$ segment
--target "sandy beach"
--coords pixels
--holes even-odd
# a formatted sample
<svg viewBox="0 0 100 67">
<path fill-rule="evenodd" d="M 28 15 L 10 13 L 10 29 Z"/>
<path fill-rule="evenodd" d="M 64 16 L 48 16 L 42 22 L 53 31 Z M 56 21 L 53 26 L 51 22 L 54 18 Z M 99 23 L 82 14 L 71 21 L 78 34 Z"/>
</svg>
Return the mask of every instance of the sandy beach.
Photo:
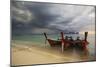
<svg viewBox="0 0 100 67">
<path fill-rule="evenodd" d="M 26 42 L 22 43 L 19 42 L 15 43 L 17 42 L 12 42 L 11 49 L 11 65 L 15 66 L 18 65 L 24 65 L 37 64 L 41 64 L 56 63 L 71 62 L 86 61 L 90 61 L 95 60 L 94 57 L 89 56 L 89 53 L 85 52 L 77 52 L 74 50 L 67 50 L 62 53 L 61 50 L 61 48 L 59 47 L 53 47 L 53 48 L 49 46 L 50 47 L 46 47 L 49 45 L 47 43 L 47 46 L 42 47 L 38 46 L 34 43 L 35 44 L 31 43 L 26 43 L 28 42 L 24 43 Z"/>
</svg>

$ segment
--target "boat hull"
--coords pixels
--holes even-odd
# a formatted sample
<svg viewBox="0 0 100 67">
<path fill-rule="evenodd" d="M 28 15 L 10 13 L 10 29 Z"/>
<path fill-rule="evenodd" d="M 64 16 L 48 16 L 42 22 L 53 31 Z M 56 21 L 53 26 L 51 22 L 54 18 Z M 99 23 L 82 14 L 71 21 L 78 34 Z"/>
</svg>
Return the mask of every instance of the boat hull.
<svg viewBox="0 0 100 67">
<path fill-rule="evenodd" d="M 73 48 L 82 49 L 86 49 L 86 47 L 88 43 L 89 42 L 82 40 L 84 41 L 70 41 L 64 40 L 64 49 L 69 48 Z M 62 46 L 62 40 L 57 40 L 47 39 L 49 44 L 50 44 L 51 47 L 58 46 Z"/>
<path fill-rule="evenodd" d="M 47 39 L 51 47 L 56 46 L 61 46 L 62 42 L 60 41 L 55 40 Z"/>
</svg>

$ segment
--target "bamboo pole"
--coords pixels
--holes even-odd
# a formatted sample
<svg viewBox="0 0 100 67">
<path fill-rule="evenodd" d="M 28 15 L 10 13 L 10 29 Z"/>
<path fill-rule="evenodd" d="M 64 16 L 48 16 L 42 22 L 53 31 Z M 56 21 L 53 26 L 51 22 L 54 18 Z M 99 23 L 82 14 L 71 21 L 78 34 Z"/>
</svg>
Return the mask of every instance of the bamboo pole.
<svg viewBox="0 0 100 67">
<path fill-rule="evenodd" d="M 64 35 L 62 31 L 61 33 L 61 37 L 62 45 L 61 43 L 62 52 L 64 52 Z"/>
</svg>

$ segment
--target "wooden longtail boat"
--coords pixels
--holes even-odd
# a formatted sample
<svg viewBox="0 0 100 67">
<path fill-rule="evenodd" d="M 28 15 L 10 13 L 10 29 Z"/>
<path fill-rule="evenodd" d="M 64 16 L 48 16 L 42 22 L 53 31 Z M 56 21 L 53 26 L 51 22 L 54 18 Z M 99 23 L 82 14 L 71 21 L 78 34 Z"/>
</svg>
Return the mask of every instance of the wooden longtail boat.
<svg viewBox="0 0 100 67">
<path fill-rule="evenodd" d="M 74 40 L 70 39 L 70 40 L 64 38 L 64 34 L 65 33 L 61 32 L 61 39 L 57 40 L 55 40 L 47 38 L 47 34 L 45 32 L 44 35 L 46 39 L 50 45 L 52 47 L 57 46 L 61 46 L 63 52 L 65 48 L 73 47 L 83 49 L 85 50 L 87 47 L 86 47 L 89 43 L 87 40 L 88 32 L 85 32 L 84 35 L 85 35 L 83 40 L 77 39 L 78 40 Z"/>
</svg>

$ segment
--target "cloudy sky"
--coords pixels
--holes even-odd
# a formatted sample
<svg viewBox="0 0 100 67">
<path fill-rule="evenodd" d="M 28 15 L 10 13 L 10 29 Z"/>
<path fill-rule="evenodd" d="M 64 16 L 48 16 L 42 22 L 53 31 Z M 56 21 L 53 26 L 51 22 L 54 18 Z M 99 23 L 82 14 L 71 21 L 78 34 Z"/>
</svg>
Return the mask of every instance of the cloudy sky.
<svg viewBox="0 0 100 67">
<path fill-rule="evenodd" d="M 12 33 L 15 34 L 24 34 L 37 33 L 41 33 L 45 32 L 50 33 L 58 33 L 62 31 L 65 32 L 71 32 L 76 31 L 74 32 L 79 32 L 90 31 L 88 32 L 93 33 L 95 30 L 95 7 L 93 6 L 88 6 L 76 5 L 60 4 L 45 3 L 33 2 L 16 1 L 12 1 L 11 6 L 11 17 L 12 29 Z"/>
</svg>

